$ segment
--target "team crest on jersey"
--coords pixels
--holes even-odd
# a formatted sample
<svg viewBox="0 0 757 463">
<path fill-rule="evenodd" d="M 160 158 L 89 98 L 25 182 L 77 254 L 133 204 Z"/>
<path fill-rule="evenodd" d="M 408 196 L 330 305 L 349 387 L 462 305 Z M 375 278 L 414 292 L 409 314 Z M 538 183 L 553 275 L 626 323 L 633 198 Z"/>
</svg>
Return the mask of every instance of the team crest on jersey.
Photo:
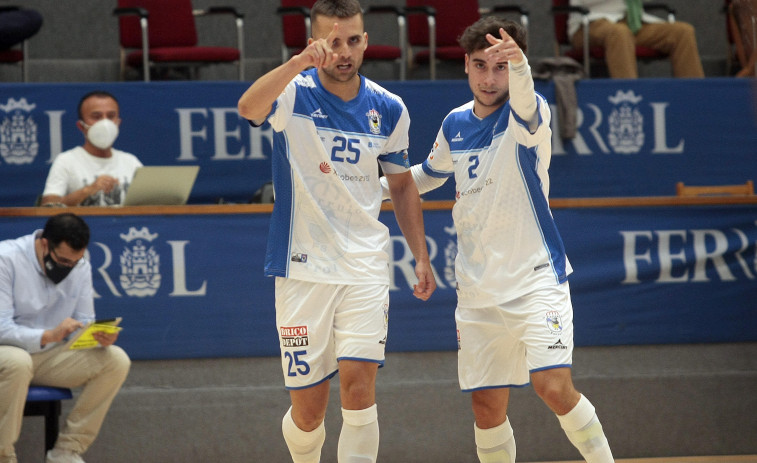
<svg viewBox="0 0 757 463">
<path fill-rule="evenodd" d="M 128 234 L 120 234 L 121 238 L 128 244 L 134 242 L 130 247 L 126 246 L 120 257 L 121 269 L 122 273 L 119 280 L 122 288 L 128 295 L 137 297 L 154 296 L 161 285 L 161 276 L 159 272 L 160 258 L 152 246 L 148 248 L 148 244 L 158 237 L 157 233 L 151 234 L 146 226 L 139 230 L 131 226 Z"/>
<path fill-rule="evenodd" d="M 638 103 L 642 100 L 642 96 L 636 96 L 632 89 L 625 93 L 619 89 L 615 95 L 607 99 L 616 106 L 611 113 L 608 119 L 609 125 L 609 133 L 608 137 L 609 143 L 615 152 L 629 154 L 639 152 L 644 144 L 643 117 L 637 106 Z"/>
<path fill-rule="evenodd" d="M 547 327 L 551 333 L 556 334 L 561 332 L 563 330 L 561 317 L 559 313 L 555 311 L 550 311 L 546 313 L 546 321 Z"/>
<path fill-rule="evenodd" d="M 382 117 L 378 111 L 374 109 L 372 109 L 366 113 L 367 118 L 368 117 L 370 129 L 371 133 L 376 135 L 380 134 L 381 126 L 381 119 Z"/>
<path fill-rule="evenodd" d="M 17 101 L 10 97 L 5 105 L 0 105 L 0 109 L 8 115 L 0 123 L 0 156 L 9 164 L 28 164 L 33 162 L 38 153 L 39 145 L 37 141 L 37 125 L 30 114 L 37 104 L 29 104 L 24 97 Z"/>
</svg>

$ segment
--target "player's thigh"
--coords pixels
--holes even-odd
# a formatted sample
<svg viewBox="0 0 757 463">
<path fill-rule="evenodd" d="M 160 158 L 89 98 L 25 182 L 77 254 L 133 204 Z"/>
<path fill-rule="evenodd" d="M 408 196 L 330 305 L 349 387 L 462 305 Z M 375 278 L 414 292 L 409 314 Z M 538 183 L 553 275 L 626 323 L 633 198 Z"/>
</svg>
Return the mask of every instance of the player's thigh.
<svg viewBox="0 0 757 463">
<path fill-rule="evenodd" d="M 521 342 L 522 326 L 511 321 L 501 306 L 483 308 L 471 308 L 457 307 L 455 314 L 458 338 L 458 373 L 461 390 L 468 392 L 488 388 L 524 386 L 529 382 L 528 370 L 525 360 L 525 345 Z"/>
<path fill-rule="evenodd" d="M 540 289 L 520 298 L 521 305 L 517 310 L 523 314 L 525 326 L 522 340 L 526 346 L 528 371 L 532 373 L 553 368 L 570 367 L 572 363 L 573 343 L 573 311 L 570 296 L 569 286 L 567 282 L 562 284 Z"/>
</svg>

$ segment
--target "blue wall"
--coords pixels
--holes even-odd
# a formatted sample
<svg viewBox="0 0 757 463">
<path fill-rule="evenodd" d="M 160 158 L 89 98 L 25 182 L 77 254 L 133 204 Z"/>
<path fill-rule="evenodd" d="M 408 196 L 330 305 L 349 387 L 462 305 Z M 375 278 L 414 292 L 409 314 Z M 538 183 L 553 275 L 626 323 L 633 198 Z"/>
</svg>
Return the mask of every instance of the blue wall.
<svg viewBox="0 0 757 463">
<path fill-rule="evenodd" d="M 757 179 L 757 128 L 754 115 L 754 97 L 750 80 L 720 79 L 645 79 L 634 81 L 600 79 L 580 82 L 577 86 L 579 131 L 575 140 L 561 140 L 553 120 L 552 197 L 583 197 L 673 195 L 677 180 L 693 184 L 743 183 L 747 179 Z M 147 165 L 193 164 L 201 167 L 190 203 L 215 203 L 220 197 L 228 201 L 247 202 L 260 185 L 270 180 L 271 128 L 253 129 L 237 115 L 236 102 L 248 84 L 232 82 L 187 83 L 157 82 L 153 83 L 110 83 L 96 86 L 113 92 L 120 99 L 122 122 L 117 148 L 134 153 Z M 92 84 L 0 84 L 0 206 L 31 206 L 42 191 L 51 160 L 57 153 L 83 143 L 82 135 L 76 127 L 76 106 L 81 95 L 94 88 Z M 386 82 L 386 87 L 404 98 L 411 115 L 410 158 L 412 163 L 423 162 L 447 111 L 472 98 L 466 81 L 412 82 Z M 452 183 L 427 195 L 425 199 L 454 199 Z M 554 104 L 554 89 L 551 83 L 537 82 L 537 88 Z"/>
</svg>

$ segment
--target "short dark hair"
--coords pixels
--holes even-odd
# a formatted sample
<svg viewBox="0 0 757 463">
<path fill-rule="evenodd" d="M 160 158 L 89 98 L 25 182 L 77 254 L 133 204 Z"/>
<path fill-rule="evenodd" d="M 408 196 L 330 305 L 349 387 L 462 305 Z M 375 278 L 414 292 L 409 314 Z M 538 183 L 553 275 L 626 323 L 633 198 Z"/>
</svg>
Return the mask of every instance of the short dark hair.
<svg viewBox="0 0 757 463">
<path fill-rule="evenodd" d="M 78 251 L 87 247 L 90 237 L 90 231 L 88 226 L 84 220 L 75 214 L 69 213 L 62 213 L 50 217 L 46 223 L 42 233 L 42 238 L 47 239 L 52 249 L 55 249 L 60 243 L 65 242 L 74 250 Z"/>
<path fill-rule="evenodd" d="M 317 16 L 336 17 L 341 19 L 350 18 L 356 15 L 362 15 L 362 9 L 358 0 L 317 0 L 310 10 L 311 21 L 314 22 Z"/>
<path fill-rule="evenodd" d="M 77 107 L 77 111 L 79 120 L 83 120 L 82 108 L 84 101 L 92 97 L 109 98 L 113 99 L 116 103 L 116 104 L 120 106 L 118 101 L 116 97 L 112 94 L 106 91 L 102 90 L 95 90 L 87 93 L 81 98 Z"/>
<path fill-rule="evenodd" d="M 466 28 L 462 35 L 458 38 L 458 42 L 465 51 L 469 55 L 476 51 L 490 47 L 491 45 L 486 38 L 486 34 L 492 34 L 495 38 L 500 38 L 499 29 L 502 28 L 511 36 L 524 53 L 527 53 L 527 34 L 525 29 L 519 24 L 513 21 L 493 16 L 485 16 Z"/>
</svg>

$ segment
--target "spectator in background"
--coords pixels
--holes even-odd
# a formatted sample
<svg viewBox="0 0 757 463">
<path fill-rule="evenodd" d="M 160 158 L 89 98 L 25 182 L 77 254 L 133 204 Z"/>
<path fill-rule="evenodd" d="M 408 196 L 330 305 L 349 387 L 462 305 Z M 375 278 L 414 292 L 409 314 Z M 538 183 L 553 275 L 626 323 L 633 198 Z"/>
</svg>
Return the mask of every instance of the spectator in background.
<svg viewBox="0 0 757 463">
<path fill-rule="evenodd" d="M 65 213 L 50 217 L 43 228 L 20 238 L 0 241 L 0 462 L 13 463 L 17 461 L 14 446 L 20 434 L 27 391 L 30 384 L 82 389 L 52 450 L 47 453 L 46 463 L 84 463 L 79 455 L 85 452 L 96 438 L 112 402 L 128 374 L 131 360 L 120 347 L 113 345 L 119 333 L 94 332 L 93 336 L 100 345 L 94 349 L 68 350 L 65 341 L 68 336 L 87 322 L 95 320 L 91 265 L 84 257 L 90 236 L 89 226 L 75 214 Z"/>
<path fill-rule="evenodd" d="M 79 104 L 77 126 L 85 136 L 85 144 L 62 153 L 56 157 L 49 171 L 40 205 L 91 206 L 105 206 L 122 204 L 127 190 L 136 170 L 142 163 L 132 154 L 117 150 L 112 147 L 119 133 L 120 119 L 118 102 L 112 94 L 102 91 L 93 91 L 83 96 Z"/>
<path fill-rule="evenodd" d="M 655 49 L 670 56 L 674 77 L 705 77 L 697 47 L 694 28 L 690 24 L 678 21 L 669 23 L 655 16 L 643 12 L 641 0 L 570 0 L 570 6 L 581 6 L 589 9 L 589 46 L 601 46 L 606 50 L 605 59 L 611 78 L 638 78 L 638 73 L 635 49 L 637 45 Z M 581 25 L 581 14 L 571 13 L 568 24 L 568 32 L 574 47 L 583 48 L 583 31 Z"/>
<path fill-rule="evenodd" d="M 35 35 L 40 29 L 43 22 L 43 18 L 37 11 L 13 6 L 0 6 L 0 51 L 8 49 L 21 42 Z"/>
</svg>

